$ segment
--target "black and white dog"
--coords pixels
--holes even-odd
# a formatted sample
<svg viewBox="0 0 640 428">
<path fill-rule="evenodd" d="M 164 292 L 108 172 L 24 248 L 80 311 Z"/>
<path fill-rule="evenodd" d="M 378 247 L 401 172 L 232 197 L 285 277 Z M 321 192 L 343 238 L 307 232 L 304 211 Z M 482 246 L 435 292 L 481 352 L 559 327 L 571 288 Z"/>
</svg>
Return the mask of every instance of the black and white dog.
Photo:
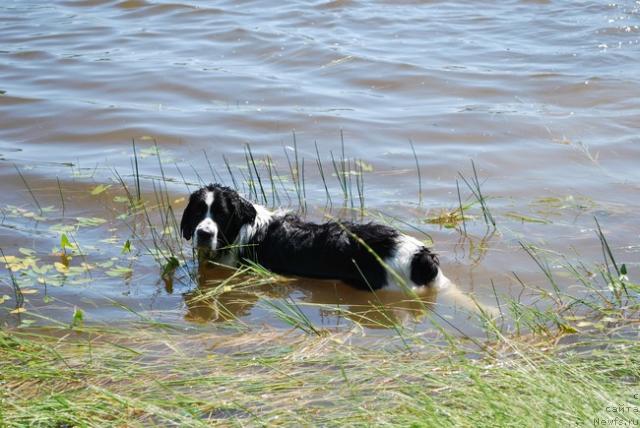
<svg viewBox="0 0 640 428">
<path fill-rule="evenodd" d="M 211 184 L 192 193 L 181 220 L 181 233 L 186 240 L 193 239 L 193 244 L 200 256 L 232 267 L 246 260 L 257 263 L 275 273 L 317 278 L 341 280 L 359 289 L 368 290 L 391 289 L 412 290 L 419 294 L 430 287 L 443 288 L 450 282 L 440 271 L 438 258 L 417 239 L 403 234 L 388 226 L 373 223 L 361 224 L 349 222 L 329 222 L 318 224 L 303 221 L 297 215 L 283 211 L 270 211 L 264 207 L 245 200 L 233 189 L 216 184 Z"/>
</svg>

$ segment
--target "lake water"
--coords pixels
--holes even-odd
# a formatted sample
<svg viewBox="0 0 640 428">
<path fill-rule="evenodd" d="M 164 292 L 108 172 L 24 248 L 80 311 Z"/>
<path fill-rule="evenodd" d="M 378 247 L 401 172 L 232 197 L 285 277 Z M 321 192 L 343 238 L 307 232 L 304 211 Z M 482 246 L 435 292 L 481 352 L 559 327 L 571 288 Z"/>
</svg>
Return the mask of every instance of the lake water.
<svg viewBox="0 0 640 428">
<path fill-rule="evenodd" d="M 433 1 L 198 2 L 194 1 L 95 0 L 38 2 L 6 0 L 0 6 L 0 186 L 2 215 L 0 247 L 14 265 L 12 275 L 4 269 L 0 281 L 0 320 L 12 324 L 42 316 L 69 323 L 75 307 L 83 309 L 85 321 L 114 323 L 146 317 L 191 326 L 218 328 L 220 303 L 248 326 L 285 326 L 266 303 L 295 302 L 315 325 L 330 329 L 348 327 L 354 320 L 372 328 L 384 326 L 371 312 L 370 298 L 343 285 L 300 280 L 292 284 L 262 287 L 259 291 L 190 304 L 195 284 L 177 276 L 170 286 L 162 280 L 159 266 L 149 254 L 153 241 L 148 222 L 162 228 L 164 215 L 155 206 L 161 189 L 179 217 L 187 196 L 199 183 L 220 180 L 232 184 L 223 155 L 245 194 L 254 193 L 244 182 L 253 175 L 244 158 L 249 143 L 262 177 L 268 204 L 298 207 L 299 195 L 289 176 L 288 156 L 294 162 L 294 132 L 300 167 L 304 157 L 304 192 L 309 219 L 321 219 L 325 215 L 356 217 L 363 202 L 369 219 L 386 220 L 421 239 L 431 236 L 445 272 L 458 284 L 459 291 L 491 306 L 499 295 L 533 299 L 514 275 L 531 287 L 549 287 L 545 277 L 519 243 L 542 248 L 565 291 L 578 293 L 574 279 L 562 276 L 562 256 L 588 264 L 602 262 L 602 250 L 594 231 L 596 216 L 620 261 L 635 275 L 640 261 L 640 132 L 640 1 L 511 1 L 490 3 Z M 440 295 L 428 310 L 395 305 L 393 317 L 427 330 L 432 314 L 473 335 L 467 316 L 449 295 Z M 475 199 L 461 177 L 473 178 L 472 159 L 497 228 L 487 227 L 478 203 L 469 208 L 467 222 L 448 228 L 426 220 L 459 207 L 457 180 L 463 205 Z M 142 195 L 151 213 L 127 216 L 126 194 L 117 177 L 135 190 L 132 142 L 136 139 Z M 330 157 L 342 168 L 341 132 L 352 188 L 344 211 L 341 186 Z M 16 306 L 12 282 L 20 282 L 27 313 L 10 314 Z M 267 180 L 267 155 L 276 167 L 277 200 Z M 328 201 L 316 159 L 321 159 L 333 206 Z M 59 250 L 62 234 L 81 251 Z M 410 140 L 414 145 L 420 171 L 418 177 Z M 362 176 L 365 192 L 357 191 Z M 133 251 L 122 249 L 128 239 Z M 153 140 L 159 148 L 161 169 Z"/>
</svg>

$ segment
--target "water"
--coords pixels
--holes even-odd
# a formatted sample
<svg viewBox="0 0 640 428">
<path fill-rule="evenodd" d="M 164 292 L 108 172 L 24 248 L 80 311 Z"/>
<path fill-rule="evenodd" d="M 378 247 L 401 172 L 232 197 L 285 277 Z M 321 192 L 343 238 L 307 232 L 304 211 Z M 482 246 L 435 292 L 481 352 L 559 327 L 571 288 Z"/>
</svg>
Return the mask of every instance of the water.
<svg viewBox="0 0 640 428">
<path fill-rule="evenodd" d="M 151 202 L 161 177 L 152 141 L 159 143 L 170 200 L 179 211 L 194 182 L 214 180 L 203 150 L 226 181 L 223 154 L 236 169 L 244 166 L 245 144 L 249 142 L 257 159 L 270 154 L 281 173 L 288 170 L 285 152 L 292 155 L 293 132 L 306 169 L 305 184 L 310 218 L 320 219 L 325 211 L 325 191 L 317 169 L 314 142 L 318 144 L 335 202 L 340 203 L 340 187 L 331 172 L 330 154 L 340 157 L 340 131 L 344 136 L 346 156 L 363 160 L 365 168 L 365 203 L 375 219 L 379 212 L 397 217 L 396 226 L 423 239 L 416 228 L 431 235 L 445 270 L 464 294 L 472 294 L 486 304 L 495 303 L 494 286 L 499 295 L 517 296 L 522 291 L 512 272 L 533 286 L 548 286 L 543 275 L 520 247 L 521 240 L 591 263 L 602 259 L 593 216 L 597 216 L 620 259 L 633 271 L 638 268 L 640 193 L 640 136 L 640 2 L 509 1 L 479 6 L 471 2 L 365 1 L 302 2 L 277 5 L 266 2 L 206 2 L 96 1 L 5 1 L 0 6 L 0 163 L 3 220 L 0 229 L 0 246 L 7 255 L 37 257 L 37 266 L 67 263 L 57 250 L 62 232 L 73 237 L 88 256 L 72 258 L 70 266 L 99 264 L 93 274 L 61 275 L 17 269 L 15 275 L 33 283 L 34 294 L 25 294 L 28 311 L 68 322 L 75 306 L 84 309 L 86 320 L 111 322 L 138 318 L 122 306 L 155 318 L 188 325 L 224 319 L 211 304 L 188 305 L 193 286 L 177 281 L 172 291 L 163 284 L 158 267 L 136 238 L 150 236 L 119 216 L 126 212 L 116 171 L 133 187 L 131 139 L 138 141 L 144 198 Z M 340 284 L 298 283 L 261 290 L 260 297 L 236 296 L 236 315 L 250 326 L 283 325 L 261 302 L 293 298 L 316 324 L 332 328 L 351 323 L 339 308 L 368 308 L 368 298 Z M 499 230 L 489 232 L 476 206 L 467 225 L 470 237 L 423 220 L 458 206 L 456 179 L 466 200 L 470 194 L 458 173 L 470 178 L 473 158 Z M 432 310 L 466 330 L 466 316 L 445 296 L 436 296 Z M 399 317 L 421 329 L 430 326 L 424 311 L 396 307 Z M 15 299 L 5 299 L 0 311 L 3 322 L 16 323 Z M 10 276 L 3 272 L 0 295 L 13 296 Z M 409 140 L 413 141 L 421 170 L 422 197 Z M 52 208 L 41 215 L 16 167 L 20 170 L 40 206 Z M 138 248 L 131 255 L 120 251 L 128 238 Z M 563 288 L 573 291 L 571 278 L 563 278 Z M 112 185 L 99 193 L 98 185 Z"/>
</svg>

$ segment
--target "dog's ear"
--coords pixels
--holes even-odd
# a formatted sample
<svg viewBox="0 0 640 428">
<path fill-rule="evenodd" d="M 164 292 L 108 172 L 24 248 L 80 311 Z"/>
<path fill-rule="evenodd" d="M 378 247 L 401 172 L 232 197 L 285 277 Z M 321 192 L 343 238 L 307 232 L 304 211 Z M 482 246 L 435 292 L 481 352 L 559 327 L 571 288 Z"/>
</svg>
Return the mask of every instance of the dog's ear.
<svg viewBox="0 0 640 428">
<path fill-rule="evenodd" d="M 253 205 L 253 204 L 248 201 L 239 195 L 237 192 L 233 191 L 231 197 L 231 203 L 233 207 L 236 216 L 240 223 L 245 224 L 251 223 L 254 221 L 256 214 L 256 210 Z"/>
<path fill-rule="evenodd" d="M 230 188 L 219 186 L 213 203 L 214 215 L 219 227 L 219 231 L 224 245 L 228 245 L 234 242 L 240 231 L 243 225 L 250 224 L 254 221 L 256 215 L 256 211 L 253 204 L 243 198 L 234 190 Z"/>
<path fill-rule="evenodd" d="M 182 235 L 188 242 L 193 236 L 198 219 L 197 218 L 197 207 L 199 199 L 199 192 L 197 191 L 190 195 L 189 201 L 183 212 L 180 227 Z"/>
</svg>

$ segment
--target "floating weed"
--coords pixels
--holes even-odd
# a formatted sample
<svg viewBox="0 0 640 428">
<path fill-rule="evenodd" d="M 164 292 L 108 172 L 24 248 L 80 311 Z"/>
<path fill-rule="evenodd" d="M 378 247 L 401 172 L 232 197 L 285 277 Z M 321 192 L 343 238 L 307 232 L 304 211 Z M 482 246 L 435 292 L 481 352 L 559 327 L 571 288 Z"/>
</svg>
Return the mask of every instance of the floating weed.
<svg viewBox="0 0 640 428">
<path fill-rule="evenodd" d="M 133 272 L 132 268 L 128 266 L 115 266 L 105 271 L 105 274 L 111 277 L 130 277 Z"/>
<path fill-rule="evenodd" d="M 558 216 L 562 211 L 573 210 L 583 212 L 595 209 L 598 205 L 591 198 L 580 195 L 567 195 L 565 196 L 555 196 L 539 198 L 536 199 L 530 204 L 537 213 L 544 216 Z"/>
<path fill-rule="evenodd" d="M 70 224 L 58 223 L 50 226 L 49 227 L 49 231 L 53 233 L 60 234 L 69 234 L 74 232 L 78 229 L 76 224 Z"/>
<path fill-rule="evenodd" d="M 504 214 L 505 216 L 522 222 L 533 223 L 549 224 L 552 222 L 551 221 L 544 219 L 525 215 L 513 212 L 508 212 Z"/>
<path fill-rule="evenodd" d="M 588 145 L 581 141 L 574 141 L 564 135 L 560 138 L 554 137 L 550 130 L 547 127 L 548 134 L 552 137 L 552 141 L 559 144 L 571 146 L 575 150 L 580 152 L 590 161 L 595 165 L 599 167 L 600 166 L 598 161 L 599 155 L 597 151 L 595 155 L 592 154 Z"/>
<path fill-rule="evenodd" d="M 76 226 L 79 227 L 95 227 L 100 226 L 108 222 L 107 221 L 107 220 L 103 218 L 97 217 L 76 217 Z"/>
<path fill-rule="evenodd" d="M 159 156 L 160 152 L 160 150 L 156 143 L 152 146 L 150 146 L 146 148 L 139 151 L 139 155 L 141 159 L 147 158 L 150 157 L 155 157 Z M 153 141 L 157 141 L 152 137 L 148 137 L 150 138 L 145 138 L 145 140 Z"/>
<path fill-rule="evenodd" d="M 442 209 L 437 213 L 429 216 L 424 220 L 425 223 L 432 224 L 436 224 L 446 228 L 458 228 L 462 223 L 466 229 L 465 221 L 475 218 L 464 213 L 465 210 L 472 207 L 475 203 L 469 203 L 464 207 L 450 210 Z"/>
<path fill-rule="evenodd" d="M 52 254 L 40 255 L 33 249 L 22 248 L 18 249 L 18 254 L 4 256 L 5 268 L 14 274 L 15 284 L 22 288 L 35 286 L 39 284 L 43 285 L 58 286 L 68 283 L 72 285 L 85 284 L 92 281 L 91 269 L 95 269 L 95 265 L 88 263 L 84 252 L 80 251 L 78 243 L 73 238 L 63 234 L 60 239 L 60 248 L 54 248 Z M 81 263 L 73 262 L 76 257 L 80 259 Z"/>
<path fill-rule="evenodd" d="M 38 213 L 24 208 L 13 205 L 7 205 L 3 211 L 5 218 L 24 218 L 31 219 L 35 221 L 44 221 L 47 219 L 43 214 L 46 212 L 43 210 Z"/>
<path fill-rule="evenodd" d="M 474 217 L 464 213 L 473 207 L 478 201 L 473 201 L 463 204 L 460 192 L 458 180 L 456 180 L 456 185 L 458 201 L 458 207 L 454 209 L 440 209 L 440 211 L 435 214 L 428 215 L 424 222 L 430 224 L 436 224 L 446 228 L 458 228 L 461 223 L 465 235 L 467 235 L 466 220 L 474 220 Z"/>
<path fill-rule="evenodd" d="M 22 247 L 18 249 L 18 251 L 19 253 L 26 256 L 33 256 L 36 254 L 36 250 L 30 248 L 26 248 Z"/>
<path fill-rule="evenodd" d="M 360 173 L 365 173 L 365 172 L 369 173 L 374 171 L 374 167 L 373 164 L 364 161 L 364 160 L 360 159 L 356 159 L 354 163 L 356 167 Z"/>
<path fill-rule="evenodd" d="M 76 179 L 90 179 L 94 178 L 99 165 L 97 163 L 92 167 L 80 167 L 80 165 L 72 164 L 68 164 L 71 168 L 71 176 Z"/>
<path fill-rule="evenodd" d="M 18 256 L 14 255 L 3 255 L 3 259 L 6 268 L 12 272 L 16 272 L 24 270 L 35 267 L 37 260 L 34 256 L 30 255 L 23 256 L 23 255 Z"/>
<path fill-rule="evenodd" d="M 104 192 L 110 188 L 111 188 L 111 185 L 100 184 L 91 189 L 90 194 L 94 196 L 98 195 Z"/>
</svg>

